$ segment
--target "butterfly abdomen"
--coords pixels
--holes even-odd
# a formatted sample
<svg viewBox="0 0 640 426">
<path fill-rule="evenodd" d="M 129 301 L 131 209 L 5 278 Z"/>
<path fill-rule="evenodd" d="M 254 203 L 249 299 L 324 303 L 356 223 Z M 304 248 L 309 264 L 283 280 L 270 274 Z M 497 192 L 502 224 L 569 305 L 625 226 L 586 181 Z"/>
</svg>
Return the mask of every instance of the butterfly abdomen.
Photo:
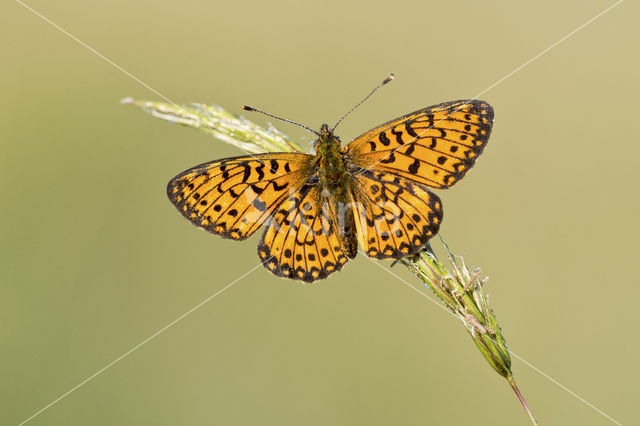
<svg viewBox="0 0 640 426">
<path fill-rule="evenodd" d="M 343 222 L 340 231 L 340 238 L 343 250 L 348 257 L 352 259 L 356 257 L 358 246 L 357 231 L 354 214 L 352 207 L 348 205 L 345 212 L 342 214 Z"/>
</svg>

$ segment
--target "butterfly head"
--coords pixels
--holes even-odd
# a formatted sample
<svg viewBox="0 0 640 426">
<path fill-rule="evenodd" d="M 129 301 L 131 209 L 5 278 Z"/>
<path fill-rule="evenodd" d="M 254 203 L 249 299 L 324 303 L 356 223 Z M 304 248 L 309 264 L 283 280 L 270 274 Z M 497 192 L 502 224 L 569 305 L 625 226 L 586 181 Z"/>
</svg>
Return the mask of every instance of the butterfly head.
<svg viewBox="0 0 640 426">
<path fill-rule="evenodd" d="M 322 125 L 318 133 L 318 138 L 314 142 L 314 147 L 316 152 L 324 154 L 329 151 L 333 152 L 339 150 L 341 143 L 339 138 L 333 134 L 333 130 L 329 128 L 328 124 L 322 124 Z"/>
</svg>

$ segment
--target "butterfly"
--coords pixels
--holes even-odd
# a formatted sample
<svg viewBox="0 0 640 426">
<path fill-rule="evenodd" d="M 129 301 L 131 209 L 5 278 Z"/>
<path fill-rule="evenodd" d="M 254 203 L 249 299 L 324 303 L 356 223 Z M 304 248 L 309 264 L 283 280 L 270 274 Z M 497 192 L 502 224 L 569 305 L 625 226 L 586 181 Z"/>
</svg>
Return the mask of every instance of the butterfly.
<svg viewBox="0 0 640 426">
<path fill-rule="evenodd" d="M 167 194 L 173 205 L 193 224 L 211 233 L 235 240 L 246 240 L 264 225 L 265 229 L 258 246 L 258 254 L 264 266 L 275 275 L 310 282 L 322 279 L 339 270 L 356 255 L 359 245 L 369 257 L 380 259 L 398 259 L 418 253 L 438 231 L 443 217 L 442 202 L 430 189 L 445 189 L 459 181 L 473 165 L 488 141 L 492 128 L 494 114 L 491 105 L 479 100 L 460 100 L 426 107 L 373 128 L 342 147 L 340 140 L 326 124 L 322 125 L 314 143 L 315 153 L 267 153 L 227 158 L 202 164 L 177 175 L 168 183 Z"/>
</svg>

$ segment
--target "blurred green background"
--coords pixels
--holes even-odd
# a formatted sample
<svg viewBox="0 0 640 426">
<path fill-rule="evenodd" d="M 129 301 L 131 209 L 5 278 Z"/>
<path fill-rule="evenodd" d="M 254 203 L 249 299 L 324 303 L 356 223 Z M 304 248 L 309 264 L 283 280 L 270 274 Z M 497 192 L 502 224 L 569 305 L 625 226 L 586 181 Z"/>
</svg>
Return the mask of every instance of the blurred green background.
<svg viewBox="0 0 640 426">
<path fill-rule="evenodd" d="M 243 153 L 237 149 L 195 131 L 160 121 L 118 101 L 126 96 L 157 101 L 161 98 L 14 1 L 3 4 L 0 135 L 0 425 L 19 423 L 259 263 L 255 250 L 260 235 L 240 244 L 206 234 L 184 220 L 166 198 L 165 185 L 173 175 L 202 162 Z M 623 424 L 637 424 L 638 368 L 638 217 L 640 213 L 638 119 L 638 4 L 628 0 L 481 96 L 497 110 L 494 131 L 486 151 L 466 178 L 451 190 L 439 192 L 446 215 L 441 232 L 453 249 L 492 278 L 487 287 L 510 349 Z M 361 255 L 337 275 L 311 286 L 281 279 L 260 268 L 29 422 L 34 425 L 525 425 L 529 422 L 507 383 L 489 368 L 458 321 Z M 227 2 L 79 1 L 52 2 L 31 0 L 32 7 L 176 103 L 217 103 L 238 114 L 244 102 L 314 127 L 333 122 L 391 71 L 398 78 L 343 122 L 338 133 L 345 142 L 383 121 L 430 104 L 475 96 L 609 6 L 613 1 L 354 2 L 260 1 Z M 541 425 L 606 425 L 614 423 L 515 358 L 513 373 Z M 277 125 L 304 145 L 312 139 L 299 128 Z M 396 265 L 392 271 L 427 293 L 409 272 Z M 266 125 L 267 118 L 249 114 L 249 118 Z"/>
</svg>

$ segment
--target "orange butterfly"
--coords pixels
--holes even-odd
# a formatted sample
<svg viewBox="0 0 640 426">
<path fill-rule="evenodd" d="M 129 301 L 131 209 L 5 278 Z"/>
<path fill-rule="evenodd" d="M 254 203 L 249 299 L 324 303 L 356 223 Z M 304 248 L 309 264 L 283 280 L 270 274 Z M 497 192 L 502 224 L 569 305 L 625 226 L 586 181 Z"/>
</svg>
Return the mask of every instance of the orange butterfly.
<svg viewBox="0 0 640 426">
<path fill-rule="evenodd" d="M 268 153 L 222 159 L 197 166 L 174 177 L 167 186 L 168 196 L 181 213 L 194 224 L 214 234 L 237 240 L 247 239 L 264 225 L 266 229 L 258 246 L 258 254 L 265 267 L 278 276 L 312 282 L 321 279 L 338 270 L 350 259 L 354 258 L 359 244 L 369 257 L 381 259 L 397 259 L 418 253 L 438 231 L 443 216 L 441 201 L 429 188 L 447 188 L 459 181 L 473 165 L 485 146 L 491 133 L 494 113 L 491 105 L 479 100 L 459 100 L 423 108 L 374 128 L 342 147 L 339 139 L 327 125 L 323 124 L 314 143 L 316 154 L 296 153 Z"/>
</svg>

